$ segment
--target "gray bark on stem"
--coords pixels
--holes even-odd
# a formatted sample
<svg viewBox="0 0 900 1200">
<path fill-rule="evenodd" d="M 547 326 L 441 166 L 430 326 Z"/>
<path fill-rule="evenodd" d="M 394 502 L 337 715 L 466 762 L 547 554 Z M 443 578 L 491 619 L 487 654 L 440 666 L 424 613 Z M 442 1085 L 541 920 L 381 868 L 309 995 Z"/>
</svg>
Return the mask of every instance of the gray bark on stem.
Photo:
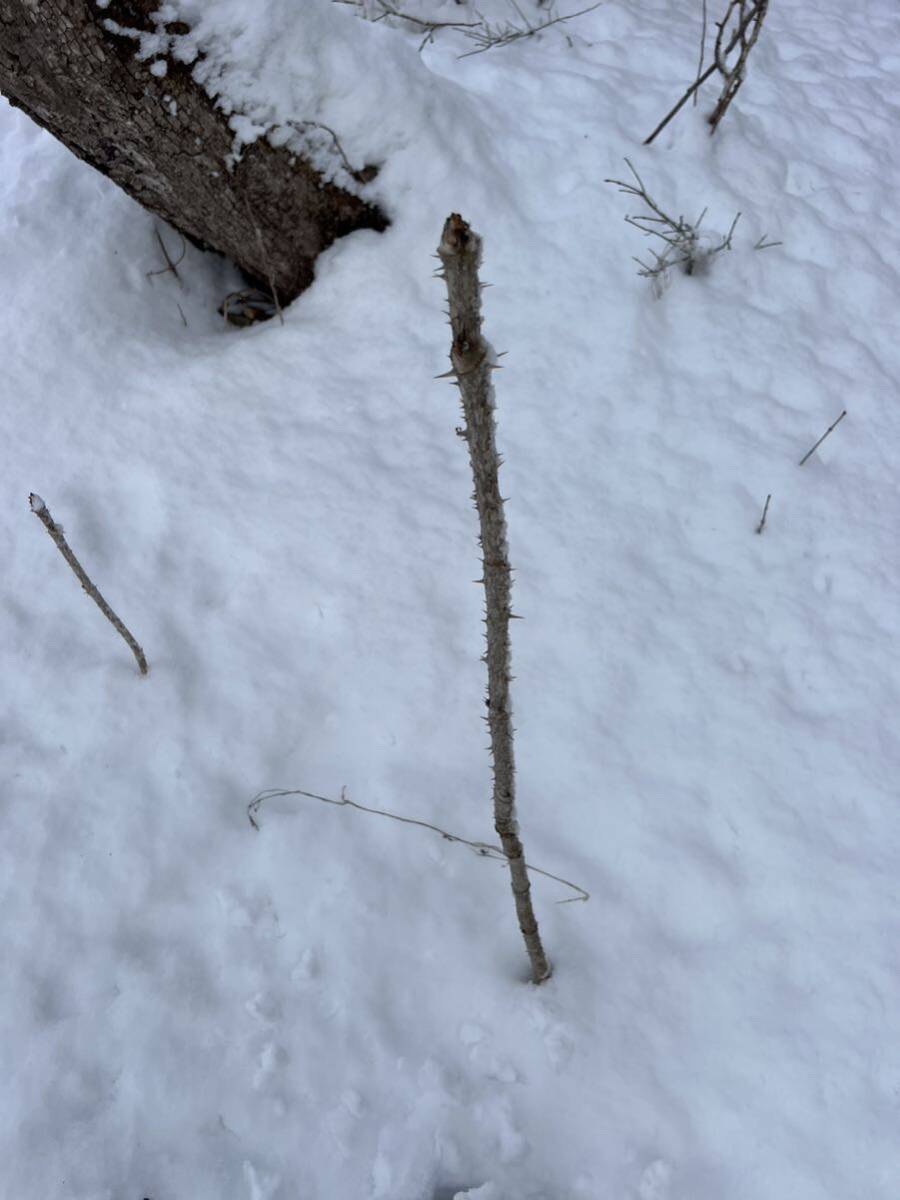
<svg viewBox="0 0 900 1200">
<path fill-rule="evenodd" d="M 54 521 L 46 505 L 39 495 L 32 493 L 29 497 L 30 508 L 40 519 L 54 542 L 78 579 L 83 589 L 93 600 L 130 648 L 137 662 L 141 674 L 145 676 L 148 672 L 148 666 L 142 649 L 128 629 L 107 603 L 87 574 L 67 543 L 62 530 Z"/>
<path fill-rule="evenodd" d="M 487 701 L 493 769 L 493 796 L 495 828 L 508 863 L 518 922 L 530 960 L 532 980 L 536 985 L 549 978 L 552 969 L 545 954 L 531 900 L 529 876 L 515 813 L 515 771 L 510 684 L 511 567 L 509 563 L 504 503 L 499 488 L 499 457 L 496 448 L 492 372 L 495 368 L 491 349 L 481 332 L 481 286 L 478 275 L 481 258 L 481 240 L 457 213 L 446 220 L 438 252 L 448 290 L 450 320 L 453 337 L 450 372 L 460 390 L 466 426 L 460 431 L 467 441 L 474 481 L 474 498 L 479 517 L 485 594 L 488 685 Z"/>
</svg>

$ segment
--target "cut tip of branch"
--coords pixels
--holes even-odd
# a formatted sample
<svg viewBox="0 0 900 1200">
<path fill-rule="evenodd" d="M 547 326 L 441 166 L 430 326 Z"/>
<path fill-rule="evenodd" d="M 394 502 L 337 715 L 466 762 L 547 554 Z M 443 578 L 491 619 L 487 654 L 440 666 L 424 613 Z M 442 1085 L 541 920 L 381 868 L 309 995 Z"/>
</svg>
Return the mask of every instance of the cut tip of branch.
<svg viewBox="0 0 900 1200">
<path fill-rule="evenodd" d="M 47 511 L 47 506 L 41 497 L 35 493 L 31 493 L 29 496 L 29 504 L 32 512 L 39 515 L 42 513 Z"/>
<path fill-rule="evenodd" d="M 443 258 L 447 254 L 456 255 L 465 252 L 473 242 L 477 244 L 480 240 L 460 214 L 452 212 L 446 221 L 442 232 L 441 243 L 439 247 L 439 257 Z"/>
</svg>

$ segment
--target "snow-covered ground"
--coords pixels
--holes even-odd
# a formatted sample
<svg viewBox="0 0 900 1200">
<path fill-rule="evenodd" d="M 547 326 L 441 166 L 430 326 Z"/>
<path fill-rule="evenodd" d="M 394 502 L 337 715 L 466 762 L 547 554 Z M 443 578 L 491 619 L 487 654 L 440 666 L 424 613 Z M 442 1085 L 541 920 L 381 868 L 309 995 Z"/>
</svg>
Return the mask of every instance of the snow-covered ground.
<svg viewBox="0 0 900 1200">
<path fill-rule="evenodd" d="M 695 73 L 701 6 L 692 0 L 616 0 L 534 39 L 460 60 L 470 43 L 446 31 L 420 53 L 416 29 L 368 23 L 329 1 L 181 4 L 202 29 L 219 88 L 259 125 L 312 118 L 340 129 L 350 160 L 384 160 L 374 191 L 393 217 L 389 232 L 353 234 L 322 257 L 316 283 L 277 324 L 226 330 L 215 310 L 235 280 L 227 267 L 189 248 L 176 279 L 165 274 L 152 218 L 5 103 L 0 111 L 0 245 L 4 398 L 0 420 L 2 912 L 0 1195 L 11 1200 L 485 1200 L 895 1200 L 900 1193 L 900 879 L 898 599 L 900 588 L 900 230 L 897 223 L 900 11 L 892 0 L 774 2 L 743 88 L 714 139 L 705 132 L 713 85 L 647 149 L 640 144 Z M 536 876 L 534 897 L 555 976 L 532 988 L 503 867 L 424 830 L 298 797 L 270 801 L 252 830 L 246 804 L 263 787 L 300 788 L 418 817 L 475 840 L 492 840 L 475 517 L 455 391 L 442 380 L 449 340 L 432 256 L 446 215 L 455 209 L 485 237 L 486 335 L 507 354 L 496 389 L 517 612 L 513 631 L 521 823 L 530 860 L 589 889 L 589 903 L 556 904 L 571 892 Z M 647 246 L 622 217 L 637 208 L 603 179 L 624 174 L 627 154 L 660 202 L 722 234 L 740 209 L 733 249 L 656 297 L 631 260 Z M 27 503 L 37 491 L 151 662 L 147 678 L 79 587 Z M 845 408 L 848 416 L 802 468 L 798 460 Z M 411 12 L 467 13 L 421 0 Z"/>
</svg>

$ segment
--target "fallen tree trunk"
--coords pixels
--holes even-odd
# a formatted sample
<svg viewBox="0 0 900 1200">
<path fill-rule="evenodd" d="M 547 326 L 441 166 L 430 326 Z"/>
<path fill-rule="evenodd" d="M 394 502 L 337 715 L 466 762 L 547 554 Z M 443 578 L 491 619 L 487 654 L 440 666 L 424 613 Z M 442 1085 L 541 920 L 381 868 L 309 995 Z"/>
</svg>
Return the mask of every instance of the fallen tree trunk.
<svg viewBox="0 0 900 1200">
<path fill-rule="evenodd" d="M 151 16 L 160 9 L 159 0 L 111 0 L 104 8 L 88 0 L 0 0 L 0 93 L 139 202 L 202 247 L 219 251 L 236 263 L 253 284 L 275 290 L 282 304 L 291 300 L 312 282 L 316 256 L 337 238 L 359 228 L 383 230 L 388 222 L 380 210 L 355 193 L 330 183 L 302 156 L 258 139 L 233 162 L 234 135 L 226 115 L 192 78 L 192 67 L 165 57 L 154 71 L 136 56 L 139 32 L 164 33 L 175 39 L 189 31 L 179 22 L 160 27 Z"/>
</svg>

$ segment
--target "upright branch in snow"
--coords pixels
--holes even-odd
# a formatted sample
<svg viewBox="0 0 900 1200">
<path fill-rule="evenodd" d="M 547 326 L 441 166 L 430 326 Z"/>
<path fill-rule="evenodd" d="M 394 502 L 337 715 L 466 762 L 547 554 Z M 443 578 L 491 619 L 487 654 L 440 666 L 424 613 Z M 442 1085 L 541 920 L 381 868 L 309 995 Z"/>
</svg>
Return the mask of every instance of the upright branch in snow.
<svg viewBox="0 0 900 1200">
<path fill-rule="evenodd" d="M 448 289 L 450 321 L 453 335 L 450 372 L 460 390 L 465 423 L 461 434 L 467 442 L 474 481 L 474 498 L 479 517 L 485 594 L 488 684 L 487 701 L 493 768 L 493 796 L 495 828 L 508 863 L 517 916 L 531 964 L 532 980 L 537 985 L 549 977 L 552 969 L 544 952 L 531 900 L 529 878 L 515 813 L 515 773 L 510 688 L 510 660 L 511 576 L 503 501 L 499 488 L 499 456 L 496 450 L 492 372 L 495 367 L 490 346 L 481 334 L 481 286 L 478 275 L 481 256 L 481 240 L 458 214 L 452 214 L 445 223 L 438 251 Z"/>
<path fill-rule="evenodd" d="M 769 5 L 769 0 L 730 0 L 723 19 L 716 23 L 717 30 L 713 62 L 705 71 L 699 72 L 694 82 L 675 105 L 645 140 L 644 144 L 649 145 L 708 79 L 718 72 L 723 82 L 722 91 L 715 107 L 709 117 L 710 133 L 714 133 L 744 81 L 748 57 L 759 36 Z M 703 35 L 705 41 L 705 15 Z M 701 62 L 704 49 L 701 45 Z"/>
<path fill-rule="evenodd" d="M 715 65 L 723 81 L 723 88 L 714 110 L 709 116 L 710 132 L 714 133 L 744 81 L 748 56 L 757 40 L 768 9 L 769 0 L 730 0 L 725 16 L 718 26 L 714 52 Z M 726 33 L 732 21 L 734 33 L 731 39 L 726 39 Z M 737 50 L 736 56 L 730 63 L 727 56 Z"/>
<path fill-rule="evenodd" d="M 87 594 L 92 598 L 105 616 L 125 641 L 134 655 L 141 673 L 145 676 L 148 672 L 148 666 L 142 649 L 124 624 L 110 607 L 92 582 L 69 546 L 64 536 L 62 528 L 54 522 L 46 505 L 40 496 L 33 493 L 29 496 L 30 508 L 40 519 Z"/>
<path fill-rule="evenodd" d="M 765 527 L 768 512 L 772 496 L 768 494 L 765 501 L 761 519 L 757 526 L 755 531 L 757 535 L 761 535 Z"/>
<path fill-rule="evenodd" d="M 641 231 L 644 235 L 658 238 L 666 247 L 661 253 L 651 248 L 653 261 L 649 263 L 634 257 L 639 266 L 638 275 L 649 278 L 659 287 L 668 270 L 673 267 L 681 267 L 687 275 L 694 274 L 700 264 L 722 251 L 731 249 L 733 235 L 741 213 L 736 214 L 727 234 L 718 241 L 701 241 L 700 228 L 707 210 L 703 210 L 693 223 L 680 215 L 676 218 L 666 213 L 651 196 L 630 160 L 624 159 L 634 178 L 634 183 L 611 178 L 604 181 L 617 186 L 622 193 L 641 200 L 650 212 L 636 215 L 626 215 L 625 221 Z"/>
</svg>

